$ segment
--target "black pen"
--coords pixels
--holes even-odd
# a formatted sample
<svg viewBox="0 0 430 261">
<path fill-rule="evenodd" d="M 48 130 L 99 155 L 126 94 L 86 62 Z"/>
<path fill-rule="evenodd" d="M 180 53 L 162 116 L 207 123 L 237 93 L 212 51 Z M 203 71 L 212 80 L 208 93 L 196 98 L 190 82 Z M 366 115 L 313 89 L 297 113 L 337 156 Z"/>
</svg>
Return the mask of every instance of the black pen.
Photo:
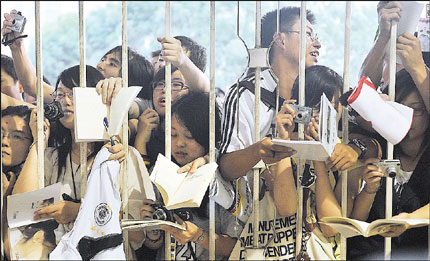
<svg viewBox="0 0 430 261">
<path fill-rule="evenodd" d="M 103 123 L 107 133 L 109 134 L 108 129 L 109 126 L 107 117 L 104 117 Z M 110 136 L 111 147 L 112 146 L 116 145 L 115 144 L 114 141 L 113 136 Z"/>
</svg>

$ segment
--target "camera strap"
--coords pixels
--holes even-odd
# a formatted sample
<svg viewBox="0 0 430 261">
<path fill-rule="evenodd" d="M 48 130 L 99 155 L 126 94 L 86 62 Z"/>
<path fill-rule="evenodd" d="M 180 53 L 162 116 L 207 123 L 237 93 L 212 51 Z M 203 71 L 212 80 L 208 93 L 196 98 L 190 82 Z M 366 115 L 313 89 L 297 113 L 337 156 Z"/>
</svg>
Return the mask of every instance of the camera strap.
<svg viewBox="0 0 430 261">
<path fill-rule="evenodd" d="M 2 42 L 2 44 L 5 46 L 11 45 L 13 43 L 18 39 L 25 38 L 29 36 L 27 35 L 22 35 L 9 40 L 8 37 L 9 34 L 7 34 L 3 37 Z"/>
</svg>

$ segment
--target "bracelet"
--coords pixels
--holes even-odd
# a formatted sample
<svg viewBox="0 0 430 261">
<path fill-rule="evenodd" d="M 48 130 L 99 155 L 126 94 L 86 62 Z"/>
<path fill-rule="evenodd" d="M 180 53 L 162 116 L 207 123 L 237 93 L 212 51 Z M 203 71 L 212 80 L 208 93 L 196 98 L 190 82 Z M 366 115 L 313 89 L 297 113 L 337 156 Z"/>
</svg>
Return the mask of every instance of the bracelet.
<svg viewBox="0 0 430 261">
<path fill-rule="evenodd" d="M 376 194 L 378 192 L 379 188 L 375 191 L 373 192 L 369 192 L 366 190 L 367 186 L 364 186 L 363 191 L 368 194 Z"/>
<path fill-rule="evenodd" d="M 203 230 L 202 229 L 202 234 L 195 240 L 194 241 L 195 244 L 197 244 L 201 243 L 204 239 L 206 235 L 205 231 Z"/>
</svg>

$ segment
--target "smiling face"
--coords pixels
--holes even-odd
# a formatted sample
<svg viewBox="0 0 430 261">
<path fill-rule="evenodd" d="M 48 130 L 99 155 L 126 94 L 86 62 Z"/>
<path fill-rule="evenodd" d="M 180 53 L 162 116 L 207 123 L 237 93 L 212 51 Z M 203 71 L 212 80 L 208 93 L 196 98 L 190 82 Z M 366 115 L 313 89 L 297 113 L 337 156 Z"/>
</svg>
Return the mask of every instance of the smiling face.
<svg viewBox="0 0 430 261">
<path fill-rule="evenodd" d="M 153 101 L 154 107 L 157 112 L 160 116 L 164 116 L 165 114 L 166 98 L 166 90 L 165 88 L 161 90 L 154 89 L 153 92 Z M 180 83 L 185 84 L 185 82 L 184 78 L 179 70 L 176 70 L 175 72 L 171 74 L 171 78 L 172 86 L 176 83 Z M 171 96 L 172 103 L 174 101 L 182 95 L 186 94 L 190 90 L 187 88 L 183 88 L 185 89 L 179 90 L 177 91 L 172 89 Z"/>
<path fill-rule="evenodd" d="M 200 157 L 204 156 L 204 147 L 197 142 L 192 136 L 188 129 L 179 122 L 175 115 L 173 115 L 172 118 L 171 146 L 172 155 L 181 167 L 192 161 Z"/>
<path fill-rule="evenodd" d="M 116 77 L 120 77 L 121 62 L 118 55 L 115 53 L 111 53 L 102 57 L 100 61 L 97 66 L 97 70 L 98 70 L 102 73 L 105 78 Z"/>
<path fill-rule="evenodd" d="M 25 160 L 28 153 L 28 149 L 32 142 L 32 138 L 31 131 L 28 125 L 22 117 L 14 115 L 8 115 L 1 118 L 1 122 L 2 144 L 2 162 L 3 166 L 10 167 L 15 166 L 19 164 Z"/>
<path fill-rule="evenodd" d="M 283 56 L 287 59 L 293 64 L 299 64 L 300 36 L 300 21 L 298 18 L 296 22 L 288 32 L 280 33 L 284 41 L 284 47 Z M 316 34 L 312 25 L 309 21 L 307 21 L 306 30 L 306 65 L 305 63 L 306 68 L 317 64 L 318 60 L 319 52 L 320 47 L 321 49 L 321 42 L 317 39 L 310 39 Z"/>
</svg>

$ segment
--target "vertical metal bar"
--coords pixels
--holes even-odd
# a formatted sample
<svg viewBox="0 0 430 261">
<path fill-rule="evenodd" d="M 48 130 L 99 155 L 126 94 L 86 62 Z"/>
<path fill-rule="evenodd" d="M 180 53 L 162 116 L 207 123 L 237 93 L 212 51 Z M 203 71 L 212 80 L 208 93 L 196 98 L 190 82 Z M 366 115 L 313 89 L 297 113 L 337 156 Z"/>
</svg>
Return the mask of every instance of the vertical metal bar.
<svg viewBox="0 0 430 261">
<path fill-rule="evenodd" d="M 171 66 L 170 62 L 166 61 L 165 66 L 165 80 L 166 96 L 165 119 L 165 155 L 170 161 L 171 157 Z M 165 233 L 165 260 L 175 260 L 175 246 L 172 242 L 171 237 L 169 233 Z M 166 1 L 165 10 L 165 37 L 170 37 L 170 1 Z"/>
<path fill-rule="evenodd" d="M 253 228 L 254 226 L 253 233 L 253 247 L 257 248 L 259 244 L 258 243 L 258 235 L 259 213 L 259 175 L 260 169 L 256 168 L 252 171 L 254 172 L 253 185 Z M 255 71 L 255 107 L 254 122 L 255 120 L 254 131 L 254 142 L 260 142 L 260 103 L 261 97 L 260 82 L 260 78 L 261 68 L 256 66 Z M 255 48 L 261 48 L 261 1 L 256 1 L 256 11 L 255 34 Z"/>
<path fill-rule="evenodd" d="M 306 42 L 306 2 L 301 0 L 300 17 L 300 41 L 299 64 L 299 105 L 304 107 L 305 103 L 305 64 Z M 301 251 L 302 232 L 303 222 L 303 189 L 299 180 L 297 177 L 297 189 L 298 197 L 297 216 L 296 231 L 297 235 L 296 240 L 296 255 Z M 304 125 L 299 123 L 298 130 L 299 136 L 299 140 L 304 140 Z M 297 169 L 297 175 L 298 177 L 302 175 L 302 160 L 298 160 Z"/>
<path fill-rule="evenodd" d="M 80 60 L 80 87 L 85 89 L 86 85 L 86 49 L 85 26 L 85 20 L 84 5 L 84 1 L 79 1 L 79 38 Z M 83 198 L 85 194 L 86 190 L 87 164 L 87 143 L 85 142 L 80 143 L 80 158 L 81 188 L 81 198 Z"/>
<path fill-rule="evenodd" d="M 129 215 L 128 202 L 128 165 L 127 161 L 128 151 L 128 121 L 127 117 L 123 120 L 122 137 L 122 142 L 124 146 L 125 150 L 126 160 L 123 161 L 120 175 L 122 176 L 122 196 L 123 218 L 127 220 Z M 122 79 L 122 88 L 128 88 L 128 53 L 127 30 L 127 1 L 122 1 L 122 59 L 121 63 Z M 128 237 L 128 231 L 123 231 L 124 239 L 124 248 L 127 260 L 131 259 L 132 255 Z"/>
<path fill-rule="evenodd" d="M 395 86 L 396 64 L 396 49 L 397 27 L 397 22 L 392 20 L 391 28 L 390 47 L 389 82 L 389 95 L 390 101 L 395 101 Z M 386 179 L 386 195 L 385 218 L 388 219 L 392 217 L 392 189 L 393 179 L 388 177 Z M 387 260 L 391 259 L 391 237 L 385 237 L 384 242 L 385 247 L 384 252 L 384 259 Z M 387 159 L 393 159 L 393 144 L 387 141 Z"/>
<path fill-rule="evenodd" d="M 35 20 L 36 42 L 36 73 L 37 79 L 36 83 L 37 87 L 37 126 L 38 146 L 37 150 L 38 156 L 38 163 L 37 167 L 39 182 L 39 188 L 44 188 L 44 144 L 44 119 L 43 96 L 43 90 L 42 77 L 43 73 L 42 62 L 42 44 L 40 14 L 40 1 L 35 1 Z"/>
<path fill-rule="evenodd" d="M 211 1 L 210 4 L 210 110 L 210 138 L 209 142 L 210 148 L 209 150 L 210 162 L 216 162 L 215 155 L 215 107 L 216 103 L 215 88 L 215 66 L 216 62 L 215 57 L 216 44 L 215 46 L 216 34 L 216 22 L 215 18 L 216 16 L 215 1 Z M 209 222 L 209 260 L 215 260 L 215 217 L 215 201 L 210 197 Z"/>
<path fill-rule="evenodd" d="M 343 81 L 344 79 L 343 88 L 343 94 L 349 90 L 349 72 L 350 50 L 350 42 L 351 6 L 351 2 L 347 0 L 346 4 L 345 15 L 345 25 L 344 60 L 344 66 Z M 348 190 L 348 171 L 342 171 L 342 191 L 341 198 L 342 216 L 347 218 L 347 206 L 348 200 L 347 196 Z M 344 106 L 342 109 L 342 131 L 343 129 L 342 138 L 342 143 L 346 145 L 349 143 L 348 130 L 348 111 Z M 341 236 L 340 249 L 341 259 L 346 261 L 347 242 L 346 238 L 342 234 Z"/>
</svg>

